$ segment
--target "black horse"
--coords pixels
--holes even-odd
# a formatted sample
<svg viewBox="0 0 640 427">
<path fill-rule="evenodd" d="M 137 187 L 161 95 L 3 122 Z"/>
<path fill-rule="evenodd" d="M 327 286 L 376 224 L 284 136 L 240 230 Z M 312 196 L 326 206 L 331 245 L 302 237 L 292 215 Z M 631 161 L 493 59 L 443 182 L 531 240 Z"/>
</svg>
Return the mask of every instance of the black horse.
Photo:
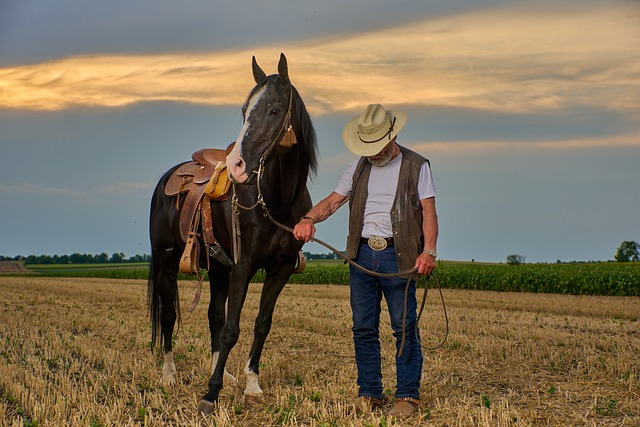
<svg viewBox="0 0 640 427">
<path fill-rule="evenodd" d="M 258 383 L 259 363 L 264 344 L 271 328 L 273 311 L 278 297 L 294 269 L 302 242 L 295 239 L 292 234 L 277 227 L 257 205 L 263 206 L 275 221 L 291 227 L 313 206 L 306 184 L 309 176 L 316 173 L 317 165 L 316 135 L 305 106 L 298 92 L 290 82 L 286 57 L 281 53 L 277 74 L 267 76 L 253 58 L 253 75 L 257 84 L 251 91 L 242 109 L 244 123 L 235 145 L 226 160 L 234 195 L 223 202 L 211 201 L 211 211 L 214 235 L 227 254 L 236 253 L 235 262 L 229 267 L 205 251 L 201 251 L 200 266 L 208 269 L 211 298 L 208 313 L 213 361 L 213 372 L 208 383 L 208 390 L 201 400 L 197 410 L 206 414 L 213 411 L 223 384 L 223 375 L 233 379 L 225 370 L 228 354 L 238 341 L 240 316 L 250 280 L 259 269 L 264 268 L 266 276 L 262 291 L 259 312 L 255 321 L 253 342 L 244 372 L 247 378 L 245 397 L 249 402 L 259 400 L 262 391 Z M 152 326 L 152 349 L 158 339 L 164 351 L 163 381 L 170 384 L 175 381 L 175 368 L 172 351 L 172 336 L 175 324 L 180 315 L 177 282 L 180 258 L 185 244 L 180 236 L 178 211 L 175 197 L 166 197 L 164 190 L 167 180 L 180 165 L 176 165 L 161 178 L 153 194 L 150 217 L 150 234 L 152 253 L 148 291 L 148 301 Z"/>
</svg>

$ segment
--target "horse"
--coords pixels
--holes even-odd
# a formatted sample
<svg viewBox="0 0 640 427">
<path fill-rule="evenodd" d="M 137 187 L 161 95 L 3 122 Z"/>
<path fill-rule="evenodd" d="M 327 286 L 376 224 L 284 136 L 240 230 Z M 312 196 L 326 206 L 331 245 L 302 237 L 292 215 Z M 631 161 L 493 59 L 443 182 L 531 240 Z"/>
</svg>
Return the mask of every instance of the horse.
<svg viewBox="0 0 640 427">
<path fill-rule="evenodd" d="M 317 173 L 317 146 L 315 130 L 302 98 L 290 81 L 286 57 L 281 53 L 278 65 L 278 73 L 268 76 L 252 57 L 252 70 L 256 86 L 250 91 L 242 108 L 243 124 L 234 146 L 225 159 L 234 195 L 223 201 L 210 201 L 214 236 L 226 254 L 234 253 L 233 262 L 222 262 L 209 251 L 200 251 L 199 266 L 208 271 L 211 298 L 208 310 L 213 372 L 208 382 L 208 390 L 198 403 L 198 412 L 208 414 L 215 410 L 224 377 L 236 380 L 225 369 L 228 355 L 238 341 L 240 316 L 250 281 L 258 269 L 264 269 L 266 275 L 261 293 L 259 311 L 255 320 L 253 341 L 244 372 L 246 376 L 245 400 L 248 404 L 261 401 L 262 391 L 258 382 L 260 358 L 272 324 L 272 318 L 276 301 L 295 268 L 303 242 L 295 239 L 292 234 L 275 223 L 291 227 L 313 206 L 306 181 Z M 174 384 L 176 371 L 172 351 L 172 337 L 176 321 L 181 322 L 177 278 L 181 254 L 185 246 L 179 230 L 179 204 L 185 202 L 165 195 L 164 188 L 169 178 L 180 164 L 167 171 L 160 179 L 152 196 L 149 227 L 152 252 L 148 285 L 148 303 L 152 333 L 152 352 L 158 340 L 164 352 L 163 383 Z"/>
</svg>

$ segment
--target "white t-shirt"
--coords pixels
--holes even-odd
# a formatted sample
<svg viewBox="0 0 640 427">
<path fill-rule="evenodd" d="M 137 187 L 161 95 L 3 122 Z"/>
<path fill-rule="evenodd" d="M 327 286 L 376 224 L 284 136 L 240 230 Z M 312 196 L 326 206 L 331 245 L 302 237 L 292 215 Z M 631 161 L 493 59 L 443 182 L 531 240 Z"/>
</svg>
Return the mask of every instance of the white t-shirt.
<svg viewBox="0 0 640 427">
<path fill-rule="evenodd" d="M 362 237 L 366 238 L 375 236 L 384 237 L 389 237 L 393 236 L 390 213 L 395 197 L 402 158 L 402 153 L 386 165 L 382 167 L 372 165 L 368 185 L 368 196 L 365 207 Z M 422 165 L 419 176 L 418 185 L 418 192 L 420 200 L 435 197 L 436 193 L 429 164 L 425 161 Z M 353 184 L 353 175 L 360 159 L 355 159 L 345 171 L 338 182 L 335 192 L 346 197 L 350 197 Z"/>
</svg>

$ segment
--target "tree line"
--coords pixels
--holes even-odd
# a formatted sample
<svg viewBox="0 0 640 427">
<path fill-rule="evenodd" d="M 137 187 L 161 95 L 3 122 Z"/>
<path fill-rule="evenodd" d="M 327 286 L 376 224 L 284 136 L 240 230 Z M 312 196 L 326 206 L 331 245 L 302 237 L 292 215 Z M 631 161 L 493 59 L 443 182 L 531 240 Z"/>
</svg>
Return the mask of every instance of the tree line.
<svg viewBox="0 0 640 427">
<path fill-rule="evenodd" d="M 27 264 L 78 264 L 123 263 L 150 262 L 150 255 L 146 254 L 138 254 L 127 258 L 124 253 L 114 253 L 110 256 L 104 252 L 98 255 L 74 253 L 70 255 L 36 255 L 8 257 L 0 255 L 0 261 L 21 261 Z M 640 261 L 640 243 L 633 241 L 623 241 L 617 249 L 614 259 L 617 262 L 627 262 Z M 307 260 L 328 260 L 339 259 L 339 256 L 333 253 L 326 253 L 316 254 L 308 252 L 302 252 Z M 507 264 L 514 265 L 524 264 L 525 259 L 524 255 L 511 254 L 506 258 Z"/>
<path fill-rule="evenodd" d="M 303 254 L 307 260 L 331 260 L 340 259 L 340 257 L 332 252 L 328 253 L 325 253 L 317 254 L 304 251 Z"/>
<path fill-rule="evenodd" d="M 95 254 L 97 255 L 74 253 L 70 255 L 34 255 L 24 256 L 20 255 L 13 257 L 9 257 L 0 255 L 0 261 L 21 261 L 27 264 L 91 264 L 114 263 L 128 263 L 149 262 L 151 258 L 149 254 L 136 255 L 128 257 L 123 253 L 113 253 L 110 257 L 107 253 Z M 303 252 L 307 260 L 338 259 L 339 257 L 333 253 L 321 254 L 316 254 L 308 252 Z"/>
<path fill-rule="evenodd" d="M 110 257 L 107 253 L 95 254 L 97 255 L 74 253 L 70 255 L 33 255 L 25 256 L 19 255 L 14 257 L 0 256 L 0 261 L 21 261 L 27 264 L 87 264 L 110 263 L 126 263 L 149 262 L 151 256 L 146 254 L 140 255 L 135 255 L 127 258 L 124 253 L 113 253 Z"/>
</svg>

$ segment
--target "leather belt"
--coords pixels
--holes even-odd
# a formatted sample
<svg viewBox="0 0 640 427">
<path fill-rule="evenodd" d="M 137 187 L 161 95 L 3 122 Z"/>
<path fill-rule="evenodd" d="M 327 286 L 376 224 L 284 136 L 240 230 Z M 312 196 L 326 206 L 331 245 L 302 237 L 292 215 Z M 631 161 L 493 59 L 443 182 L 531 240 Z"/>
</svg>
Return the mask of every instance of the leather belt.
<svg viewBox="0 0 640 427">
<path fill-rule="evenodd" d="M 387 238 L 374 236 L 369 238 L 361 238 L 361 244 L 366 244 L 373 250 L 377 251 L 381 251 L 389 247 L 394 247 L 394 242 L 393 238 Z"/>
</svg>

